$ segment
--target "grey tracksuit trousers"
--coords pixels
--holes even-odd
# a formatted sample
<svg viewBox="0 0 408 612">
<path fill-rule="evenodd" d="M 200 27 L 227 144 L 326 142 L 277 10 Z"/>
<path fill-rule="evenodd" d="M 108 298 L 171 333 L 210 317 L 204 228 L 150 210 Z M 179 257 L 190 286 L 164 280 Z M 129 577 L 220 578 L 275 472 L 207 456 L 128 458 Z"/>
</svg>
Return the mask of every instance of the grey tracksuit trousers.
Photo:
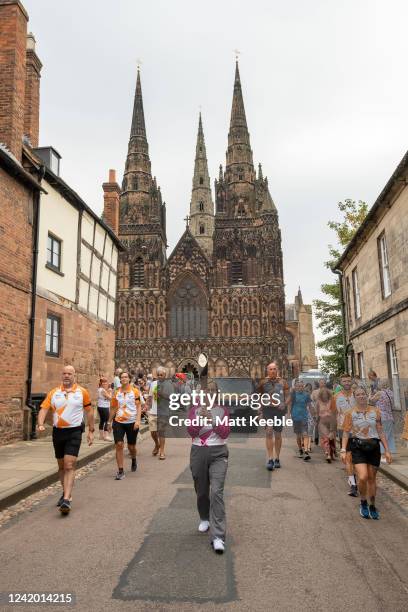
<svg viewBox="0 0 408 612">
<path fill-rule="evenodd" d="M 190 459 L 190 466 L 194 482 L 195 489 L 197 496 L 197 506 L 199 515 L 201 520 L 209 520 L 210 524 L 210 531 L 211 539 L 218 538 L 225 540 L 226 529 L 225 508 L 223 493 L 228 464 L 228 456 L 229 452 L 226 444 L 222 445 L 204 446 L 192 445 Z"/>
</svg>

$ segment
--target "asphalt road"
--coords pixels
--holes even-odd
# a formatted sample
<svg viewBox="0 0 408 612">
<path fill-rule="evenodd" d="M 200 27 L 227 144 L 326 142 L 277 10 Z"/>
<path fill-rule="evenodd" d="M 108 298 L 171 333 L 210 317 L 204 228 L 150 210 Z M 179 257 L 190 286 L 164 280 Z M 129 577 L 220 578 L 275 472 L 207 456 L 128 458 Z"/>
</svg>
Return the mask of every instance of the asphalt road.
<svg viewBox="0 0 408 612">
<path fill-rule="evenodd" d="M 46 497 L 34 508 L 9 521 L 0 533 L 0 591 L 71 593 L 77 595 L 74 610 L 85 611 L 212 610 L 277 611 L 358 611 L 405 612 L 408 608 L 408 512 L 388 492 L 379 490 L 378 503 L 382 517 L 380 521 L 364 520 L 358 515 L 358 500 L 349 498 L 341 463 L 326 465 L 319 450 L 315 449 L 309 464 L 295 457 L 293 438 L 286 439 L 282 455 L 282 468 L 271 475 L 265 470 L 263 440 L 257 437 L 230 438 L 229 472 L 226 489 L 228 529 L 228 554 L 217 557 L 210 548 L 208 536 L 197 533 L 198 520 L 188 465 L 189 441 L 182 439 L 168 440 L 167 461 L 152 458 L 149 438 L 139 444 L 139 469 L 119 483 L 113 480 L 115 465 L 111 460 L 76 483 L 71 516 L 61 517 L 55 506 L 57 496 Z M 67 605 L 2 606 L 6 610 L 20 607 L 49 610 L 71 609 Z"/>
</svg>

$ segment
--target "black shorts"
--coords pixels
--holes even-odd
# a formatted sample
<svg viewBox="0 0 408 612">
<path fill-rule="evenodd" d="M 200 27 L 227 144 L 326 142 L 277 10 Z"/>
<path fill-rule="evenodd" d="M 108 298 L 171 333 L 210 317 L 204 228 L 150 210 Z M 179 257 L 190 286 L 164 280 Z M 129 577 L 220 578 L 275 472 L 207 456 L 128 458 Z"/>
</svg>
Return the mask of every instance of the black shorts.
<svg viewBox="0 0 408 612">
<path fill-rule="evenodd" d="M 380 465 L 381 458 L 380 443 L 378 439 L 372 449 L 368 450 L 363 450 L 354 439 L 350 439 L 349 444 L 352 456 L 352 464 L 364 464 L 371 465 L 378 468 Z"/>
<path fill-rule="evenodd" d="M 282 421 L 281 425 L 275 425 L 270 426 L 266 425 L 265 427 L 267 432 L 272 430 L 278 433 L 282 432 L 283 428 L 283 418 L 286 411 L 278 409 L 272 406 L 264 406 L 262 410 L 262 418 L 269 419 L 276 418 Z"/>
<path fill-rule="evenodd" d="M 115 443 L 119 442 L 123 442 L 126 434 L 127 443 L 131 445 L 135 445 L 136 443 L 138 432 L 140 430 L 134 430 L 134 423 L 121 423 L 114 420 L 112 427 L 114 439 Z"/>
<path fill-rule="evenodd" d="M 77 427 L 65 428 L 59 428 L 53 427 L 53 432 L 52 436 L 55 455 L 56 459 L 63 459 L 65 455 L 78 456 L 82 438 L 82 426 Z"/>
</svg>

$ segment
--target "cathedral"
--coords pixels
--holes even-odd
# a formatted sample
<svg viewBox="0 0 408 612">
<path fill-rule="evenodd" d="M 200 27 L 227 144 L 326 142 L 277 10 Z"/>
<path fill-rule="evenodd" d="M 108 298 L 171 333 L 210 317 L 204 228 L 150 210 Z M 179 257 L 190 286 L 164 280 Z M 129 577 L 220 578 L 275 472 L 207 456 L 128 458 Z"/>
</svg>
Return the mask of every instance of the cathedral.
<svg viewBox="0 0 408 612">
<path fill-rule="evenodd" d="M 186 219 L 185 231 L 168 257 L 166 250 L 166 208 L 160 188 L 152 174 L 145 124 L 140 72 L 137 77 L 129 144 L 121 191 L 117 185 L 117 195 L 111 183 L 104 184 L 105 198 L 104 218 L 117 228 L 118 235 L 126 250 L 119 255 L 116 357 L 117 364 L 132 371 L 155 372 L 158 365 L 165 365 L 171 373 L 178 371 L 200 373 L 199 356 L 205 354 L 209 376 L 242 376 L 261 377 L 270 360 L 277 360 L 284 375 L 288 375 L 288 339 L 285 324 L 285 305 L 281 237 L 277 210 L 269 191 L 268 180 L 263 174 L 261 164 L 255 170 L 242 92 L 238 61 L 236 65 L 225 168 L 220 165 L 218 178 L 214 182 L 215 207 L 212 194 L 201 113 L 199 118 L 189 214 Z M 116 222 L 111 219 L 114 196 L 118 201 Z"/>
</svg>

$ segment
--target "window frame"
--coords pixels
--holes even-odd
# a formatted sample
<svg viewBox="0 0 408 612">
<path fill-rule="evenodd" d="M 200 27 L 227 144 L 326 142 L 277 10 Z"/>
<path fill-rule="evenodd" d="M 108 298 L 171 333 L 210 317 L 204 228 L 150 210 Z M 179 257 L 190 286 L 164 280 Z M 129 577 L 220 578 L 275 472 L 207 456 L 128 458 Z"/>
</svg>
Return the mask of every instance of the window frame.
<svg viewBox="0 0 408 612">
<path fill-rule="evenodd" d="M 61 317 L 52 313 L 47 313 L 46 321 L 45 340 L 45 351 L 47 356 L 56 358 L 60 357 L 61 353 Z M 47 350 L 47 336 L 50 336 L 50 350 Z M 54 338 L 57 337 L 57 351 L 54 350 Z M 51 322 L 51 331 L 48 335 L 48 320 L 52 321 Z M 54 331 L 56 325 L 57 329 L 57 335 L 55 336 Z"/>
<path fill-rule="evenodd" d="M 352 271 L 351 275 L 352 275 L 353 298 L 354 304 L 354 313 L 356 321 L 360 319 L 362 315 L 361 306 L 361 298 L 359 288 L 359 284 L 357 268 L 356 266 Z"/>
<path fill-rule="evenodd" d="M 365 380 L 365 368 L 364 357 L 364 353 L 365 352 L 361 351 L 357 353 L 357 358 L 358 374 L 361 380 Z"/>
<path fill-rule="evenodd" d="M 378 256 L 379 263 L 380 277 L 381 288 L 382 298 L 385 299 L 389 297 L 392 293 L 392 289 L 390 269 L 387 244 L 385 232 L 384 230 L 377 238 Z M 385 286 L 387 281 L 387 287 Z"/>
<path fill-rule="evenodd" d="M 47 237 L 47 241 L 46 254 L 47 252 L 46 261 L 46 267 L 51 270 L 57 273 L 62 274 L 61 268 L 62 266 L 62 245 L 63 241 L 59 238 L 52 232 L 48 231 Z M 55 265 L 53 261 L 54 249 L 54 244 L 57 243 L 59 247 L 58 258 L 58 265 Z M 51 239 L 51 250 L 49 247 L 49 242 Z M 49 253 L 51 253 L 51 262 L 49 259 Z"/>
</svg>

